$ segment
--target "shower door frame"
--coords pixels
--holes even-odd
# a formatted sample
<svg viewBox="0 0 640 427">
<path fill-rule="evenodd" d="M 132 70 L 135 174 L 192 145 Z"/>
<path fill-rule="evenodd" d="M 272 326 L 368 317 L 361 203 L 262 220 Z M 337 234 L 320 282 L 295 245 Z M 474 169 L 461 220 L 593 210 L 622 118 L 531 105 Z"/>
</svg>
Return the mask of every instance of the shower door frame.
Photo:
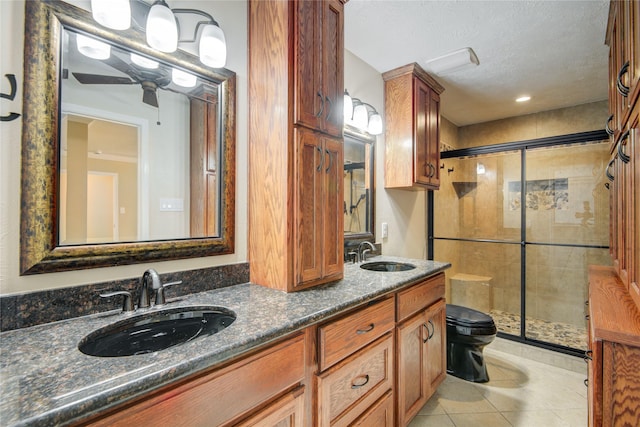
<svg viewBox="0 0 640 427">
<path fill-rule="evenodd" d="M 435 237 L 434 228 L 434 190 L 428 190 L 427 197 L 427 260 L 434 260 L 434 240 L 459 241 L 520 245 L 520 335 L 514 335 L 498 331 L 498 336 L 506 339 L 581 357 L 584 356 L 584 350 L 575 349 L 557 344 L 537 340 L 526 336 L 526 251 L 527 245 L 538 245 L 564 247 L 575 247 L 593 249 L 610 249 L 606 246 L 577 244 L 528 242 L 526 238 L 526 215 L 525 191 L 521 191 L 521 208 L 520 242 L 495 239 L 476 239 Z M 440 159 L 466 157 L 499 153 L 511 151 L 519 151 L 521 164 L 520 177 L 522 183 L 526 182 L 526 150 L 541 148 L 609 140 L 609 135 L 603 130 L 592 131 L 528 140 L 445 151 L 440 153 Z"/>
</svg>

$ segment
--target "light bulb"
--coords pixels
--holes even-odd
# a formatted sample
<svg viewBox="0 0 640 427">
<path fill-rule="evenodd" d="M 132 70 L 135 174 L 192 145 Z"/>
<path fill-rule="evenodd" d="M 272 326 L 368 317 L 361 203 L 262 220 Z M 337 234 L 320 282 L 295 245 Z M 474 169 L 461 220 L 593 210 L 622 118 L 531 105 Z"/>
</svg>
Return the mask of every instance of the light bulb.
<svg viewBox="0 0 640 427">
<path fill-rule="evenodd" d="M 131 61 L 135 64 L 141 67 L 149 69 L 157 69 L 159 65 L 159 63 L 158 62 L 136 54 L 131 52 L 130 57 Z"/>
<path fill-rule="evenodd" d="M 221 68 L 225 66 L 226 62 L 227 50 L 225 36 L 221 28 L 216 25 L 208 24 L 203 29 L 200 37 L 199 48 L 199 56 L 202 63 L 213 68 Z"/>
<path fill-rule="evenodd" d="M 377 113 L 373 113 L 369 118 L 368 128 L 367 130 L 369 134 L 374 135 L 378 135 L 382 133 L 382 120 L 381 116 Z"/>
<path fill-rule="evenodd" d="M 368 114 L 366 106 L 361 104 L 355 107 L 353 115 L 353 123 L 358 129 L 366 130 L 368 126 Z"/>
<path fill-rule="evenodd" d="M 116 30 L 124 30 L 129 28 L 131 24 L 131 10 L 129 0 L 91 0 L 91 8 L 93 19 L 100 24 L 106 27 Z"/>
<path fill-rule="evenodd" d="M 150 47 L 163 52 L 173 52 L 177 50 L 178 38 L 178 30 L 175 16 L 166 3 L 162 0 L 158 0 L 152 6 L 149 11 L 146 24 L 146 40 Z"/>
<path fill-rule="evenodd" d="M 172 81 L 177 85 L 184 87 L 192 87 L 196 86 L 197 78 L 195 75 L 176 69 L 172 69 Z"/>
<path fill-rule="evenodd" d="M 76 34 L 76 41 L 77 47 L 79 52 L 86 56 L 94 59 L 103 60 L 110 58 L 110 45 L 101 41 L 85 36 L 81 34 Z"/>
</svg>

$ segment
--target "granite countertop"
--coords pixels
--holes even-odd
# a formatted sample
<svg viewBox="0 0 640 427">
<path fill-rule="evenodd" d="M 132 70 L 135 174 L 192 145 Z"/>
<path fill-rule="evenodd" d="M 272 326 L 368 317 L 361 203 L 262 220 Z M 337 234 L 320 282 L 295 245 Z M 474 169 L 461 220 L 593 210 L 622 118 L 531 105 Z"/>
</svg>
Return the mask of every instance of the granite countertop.
<svg viewBox="0 0 640 427">
<path fill-rule="evenodd" d="M 438 262 L 381 256 L 374 259 L 407 262 L 417 266 L 413 270 L 391 273 L 366 271 L 353 264 L 346 264 L 344 279 L 337 282 L 293 293 L 287 293 L 248 283 L 171 299 L 163 308 L 196 305 L 212 305 L 225 307 L 234 311 L 238 317 L 234 323 L 219 333 L 154 353 L 124 357 L 104 358 L 85 355 L 77 349 L 78 341 L 91 332 L 125 317 L 119 310 L 6 332 L 0 334 L 0 426 L 63 425 L 76 421 L 199 371 L 219 364 L 255 348 L 421 279 L 447 269 L 451 264 Z"/>
</svg>

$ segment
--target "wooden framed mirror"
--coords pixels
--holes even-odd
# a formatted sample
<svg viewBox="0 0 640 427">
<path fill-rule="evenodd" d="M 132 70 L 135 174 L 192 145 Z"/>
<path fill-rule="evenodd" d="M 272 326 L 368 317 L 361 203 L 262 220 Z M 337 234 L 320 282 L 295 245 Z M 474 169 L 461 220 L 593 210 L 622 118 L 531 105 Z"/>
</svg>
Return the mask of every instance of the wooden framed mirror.
<svg viewBox="0 0 640 427">
<path fill-rule="evenodd" d="M 344 237 L 347 244 L 357 243 L 364 240 L 375 243 L 375 230 L 374 213 L 375 209 L 374 190 L 375 177 L 374 172 L 374 152 L 376 138 L 368 133 L 362 132 L 356 128 L 346 125 L 344 130 Z"/>
<path fill-rule="evenodd" d="M 197 57 L 182 50 L 167 54 L 155 51 L 146 45 L 143 33 L 136 28 L 115 32 L 95 24 L 89 12 L 60 1 L 27 1 L 25 8 L 24 93 L 22 143 L 20 271 L 22 275 L 234 253 L 235 187 L 235 73 L 226 69 L 212 69 L 201 65 Z M 77 36 L 86 36 L 111 46 L 110 60 L 84 59 L 75 51 Z M 111 150 L 125 139 L 114 124 L 135 128 L 129 155 Z M 182 89 L 167 77 L 174 69 L 190 75 L 198 82 L 192 88 Z M 133 55 L 158 64 L 153 72 L 134 73 Z M 102 234 L 86 224 L 106 213 L 111 218 Z M 106 187 L 95 184 L 88 172 L 111 177 Z M 133 181 L 125 180 L 126 162 Z M 76 144 L 77 134 L 90 135 Z M 118 105 L 106 100 L 109 96 L 123 103 Z M 104 170 L 109 162 L 120 166 Z M 133 218 L 124 218 L 131 212 L 137 213 Z M 149 80 L 156 86 L 149 90 Z M 99 99 L 101 104 L 88 104 Z M 180 163 L 168 163 L 177 158 Z"/>
</svg>

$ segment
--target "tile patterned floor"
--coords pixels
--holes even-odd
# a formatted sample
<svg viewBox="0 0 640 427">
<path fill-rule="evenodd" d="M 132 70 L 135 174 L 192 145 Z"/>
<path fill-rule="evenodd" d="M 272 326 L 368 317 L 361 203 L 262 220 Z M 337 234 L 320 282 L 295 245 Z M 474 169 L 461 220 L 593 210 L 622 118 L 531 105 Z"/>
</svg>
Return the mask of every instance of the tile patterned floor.
<svg viewBox="0 0 640 427">
<path fill-rule="evenodd" d="M 583 383 L 586 376 L 586 365 L 583 373 L 571 371 L 492 349 L 490 345 L 484 349 L 490 379 L 489 383 L 479 384 L 465 381 L 449 375 L 435 394 L 412 421 L 409 427 L 530 427 L 585 427 L 587 423 L 587 389 Z"/>
<path fill-rule="evenodd" d="M 526 329 L 528 338 L 581 350 L 586 350 L 587 346 L 587 337 L 586 328 L 579 328 L 573 325 L 559 322 L 551 322 L 527 317 Z M 490 313 L 499 331 L 515 335 L 520 335 L 520 315 L 497 310 L 492 310 Z"/>
</svg>

